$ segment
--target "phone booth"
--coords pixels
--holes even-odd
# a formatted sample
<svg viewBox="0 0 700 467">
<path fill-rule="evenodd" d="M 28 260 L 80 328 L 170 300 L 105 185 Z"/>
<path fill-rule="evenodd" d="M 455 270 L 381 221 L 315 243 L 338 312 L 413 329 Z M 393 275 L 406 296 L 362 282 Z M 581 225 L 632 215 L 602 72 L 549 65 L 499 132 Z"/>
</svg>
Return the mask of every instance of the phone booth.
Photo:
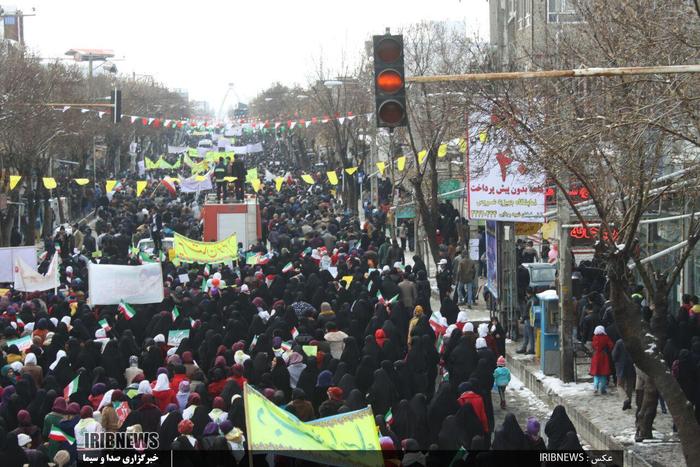
<svg viewBox="0 0 700 467">
<path fill-rule="evenodd" d="M 540 362 L 542 372 L 546 375 L 551 375 L 560 376 L 560 371 L 561 365 L 560 358 L 559 314 L 558 297 L 555 290 L 548 290 L 538 294 L 540 318 L 538 328 L 540 331 Z"/>
</svg>

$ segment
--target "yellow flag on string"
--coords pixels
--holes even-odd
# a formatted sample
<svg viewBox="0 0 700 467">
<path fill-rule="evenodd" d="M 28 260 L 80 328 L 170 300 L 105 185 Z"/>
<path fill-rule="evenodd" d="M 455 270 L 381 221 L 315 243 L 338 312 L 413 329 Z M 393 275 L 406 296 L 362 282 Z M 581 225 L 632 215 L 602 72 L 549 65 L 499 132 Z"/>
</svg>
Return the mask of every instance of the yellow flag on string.
<svg viewBox="0 0 700 467">
<path fill-rule="evenodd" d="M 487 140 L 488 136 L 486 132 L 480 132 L 479 135 L 479 139 L 481 143 L 485 143 Z"/>
<path fill-rule="evenodd" d="M 279 192 L 281 189 L 282 185 L 284 181 L 284 177 L 278 177 L 275 179 L 276 189 Z"/>
<path fill-rule="evenodd" d="M 89 183 L 89 179 L 85 178 L 77 178 L 73 180 L 80 186 L 83 186 Z"/>
<path fill-rule="evenodd" d="M 21 179 L 22 177 L 18 175 L 10 175 L 10 184 L 9 186 L 10 190 L 13 190 L 17 185 Z"/>
<path fill-rule="evenodd" d="M 313 185 L 315 182 L 312 176 L 307 174 L 302 174 L 302 180 L 308 184 Z"/>
<path fill-rule="evenodd" d="M 139 197 L 146 187 L 148 182 L 144 180 L 138 180 L 136 183 L 136 193 L 137 197 Z"/>
<path fill-rule="evenodd" d="M 258 192 L 260 190 L 261 186 L 261 181 L 258 179 L 253 179 L 251 182 L 253 188 L 255 192 Z"/>
<path fill-rule="evenodd" d="M 422 164 L 427 156 L 427 150 L 423 150 L 418 153 L 418 160 L 419 164 Z"/>
<path fill-rule="evenodd" d="M 57 187 L 57 183 L 55 179 L 52 177 L 42 177 L 43 185 L 44 185 L 46 189 L 54 189 Z"/>
<path fill-rule="evenodd" d="M 354 278 L 354 276 L 350 275 L 346 275 L 348 276 L 344 276 L 340 279 L 343 281 L 345 281 L 346 285 L 346 289 L 348 289 Z"/>
<path fill-rule="evenodd" d="M 237 177 L 229 176 L 225 176 L 224 179 L 224 181 L 229 182 L 233 182 L 237 180 Z M 202 177 L 203 180 L 206 177 Z"/>
<path fill-rule="evenodd" d="M 352 175 L 357 171 L 358 167 L 352 167 L 350 168 L 346 168 L 345 171 L 348 175 Z"/>
<path fill-rule="evenodd" d="M 329 192 L 332 197 L 336 197 L 337 195 L 337 191 L 335 189 L 331 189 L 330 191 L 329 189 Z"/>
<path fill-rule="evenodd" d="M 397 167 L 399 171 L 403 171 L 405 169 L 406 157 L 407 156 L 402 156 L 397 159 Z"/>
<path fill-rule="evenodd" d="M 459 150 L 461 153 L 465 153 L 467 149 L 467 143 L 465 139 L 460 137 L 458 147 L 459 145 Z"/>
<path fill-rule="evenodd" d="M 106 183 L 106 191 L 107 193 L 112 192 L 117 182 L 116 180 L 107 180 Z"/>
<path fill-rule="evenodd" d="M 333 185 L 337 185 L 338 183 L 338 179 L 337 175 L 335 171 L 328 171 L 327 174 L 328 179 L 331 184 Z"/>
<path fill-rule="evenodd" d="M 438 154 L 436 155 L 441 158 L 446 156 L 448 151 L 448 147 L 447 144 L 441 144 L 438 149 Z"/>
<path fill-rule="evenodd" d="M 380 173 L 383 177 L 385 169 L 386 166 L 384 162 L 377 162 L 376 165 L 379 170 Z"/>
</svg>

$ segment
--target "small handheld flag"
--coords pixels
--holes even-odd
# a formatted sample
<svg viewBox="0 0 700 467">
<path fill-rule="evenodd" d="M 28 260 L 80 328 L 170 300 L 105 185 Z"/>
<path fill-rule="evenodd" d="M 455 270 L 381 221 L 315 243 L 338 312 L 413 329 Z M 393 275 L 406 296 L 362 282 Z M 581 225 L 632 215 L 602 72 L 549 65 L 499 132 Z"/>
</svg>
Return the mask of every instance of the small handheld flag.
<svg viewBox="0 0 700 467">
<path fill-rule="evenodd" d="M 283 273 L 287 273 L 291 271 L 292 271 L 293 267 L 293 263 L 291 262 L 289 262 L 283 267 L 282 271 Z"/>
<path fill-rule="evenodd" d="M 121 301 L 118 307 L 118 311 L 124 315 L 125 319 L 129 320 L 135 316 L 136 312 L 133 307 L 123 301 Z"/>
<path fill-rule="evenodd" d="M 172 321 L 175 322 L 180 315 L 180 313 L 177 307 L 175 306 L 172 311 L 171 313 Z"/>
<path fill-rule="evenodd" d="M 75 444 L 75 438 L 62 431 L 59 427 L 53 426 L 50 431 L 49 435 L 49 439 L 60 442 L 67 442 L 70 444 Z"/>
<path fill-rule="evenodd" d="M 386 423 L 389 425 L 393 424 L 394 420 L 391 407 L 389 408 L 384 417 Z"/>
<path fill-rule="evenodd" d="M 101 327 L 103 329 L 108 332 L 111 328 L 108 323 L 106 319 L 101 319 L 103 320 L 99 320 L 98 323 Z"/>
<path fill-rule="evenodd" d="M 291 334 L 294 340 L 295 339 L 296 339 L 299 334 L 299 333 L 296 327 L 293 327 L 291 330 Z"/>
<path fill-rule="evenodd" d="M 77 392 L 78 390 L 79 379 L 80 375 L 78 375 L 64 388 L 63 395 L 66 400 L 73 394 Z"/>
</svg>

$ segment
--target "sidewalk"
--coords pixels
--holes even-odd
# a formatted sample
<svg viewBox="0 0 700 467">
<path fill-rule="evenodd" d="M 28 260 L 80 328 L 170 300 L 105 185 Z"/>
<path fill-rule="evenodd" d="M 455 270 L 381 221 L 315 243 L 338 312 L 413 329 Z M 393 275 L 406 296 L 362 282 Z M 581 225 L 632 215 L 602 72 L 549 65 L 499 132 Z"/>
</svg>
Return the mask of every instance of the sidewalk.
<svg viewBox="0 0 700 467">
<path fill-rule="evenodd" d="M 514 375 L 522 381 L 525 386 L 548 405 L 563 405 L 576 428 L 580 437 L 584 438 L 594 449 L 624 450 L 625 454 L 625 466 L 680 465 L 685 464 L 677 434 L 672 433 L 672 420 L 670 414 L 662 414 L 659 409 L 654 424 L 654 439 L 638 443 L 634 441 L 635 429 L 635 407 L 626 411 L 622 411 L 624 392 L 616 387 L 610 388 L 608 395 L 594 395 L 591 382 L 569 383 L 564 384 L 556 377 L 545 376 L 540 370 L 539 360 L 533 355 L 516 354 L 517 343 L 508 342 L 506 349 L 508 365 Z"/>
</svg>

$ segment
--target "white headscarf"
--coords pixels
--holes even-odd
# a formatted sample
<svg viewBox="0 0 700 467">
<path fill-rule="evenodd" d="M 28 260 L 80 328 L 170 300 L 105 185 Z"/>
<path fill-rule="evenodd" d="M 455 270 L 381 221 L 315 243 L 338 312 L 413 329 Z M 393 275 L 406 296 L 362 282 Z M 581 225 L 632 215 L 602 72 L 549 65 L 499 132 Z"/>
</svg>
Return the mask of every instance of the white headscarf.
<svg viewBox="0 0 700 467">
<path fill-rule="evenodd" d="M 250 356 L 246 354 L 243 350 L 237 350 L 234 354 L 234 363 L 239 364 L 243 365 L 243 364 L 246 360 L 250 359 Z"/>
<path fill-rule="evenodd" d="M 49 367 L 50 370 L 54 370 L 58 364 L 61 359 L 66 357 L 67 356 L 65 351 L 61 350 L 59 350 L 56 355 L 56 359 L 54 361 Z"/>
<path fill-rule="evenodd" d="M 152 394 L 152 390 L 148 381 L 146 380 L 142 380 L 139 384 L 137 391 L 137 394 Z"/>
<path fill-rule="evenodd" d="M 474 331 L 474 327 L 472 323 L 471 322 L 467 322 L 464 326 L 463 330 L 465 331 L 463 332 L 472 332 Z"/>
<path fill-rule="evenodd" d="M 448 326 L 445 332 L 445 336 L 448 338 L 451 337 L 452 332 L 456 329 L 456 325 L 453 324 Z"/>
<path fill-rule="evenodd" d="M 601 325 L 599 325 L 595 327 L 594 331 L 594 335 L 606 335 L 605 328 Z"/>
<path fill-rule="evenodd" d="M 466 311 L 460 311 L 457 316 L 457 323 L 466 323 L 468 320 L 468 315 Z"/>
<path fill-rule="evenodd" d="M 478 337 L 476 341 L 475 347 L 478 349 L 486 348 L 487 346 L 486 340 L 482 337 Z"/>
<path fill-rule="evenodd" d="M 157 343 L 165 343 L 165 338 L 163 334 L 157 334 L 154 338 L 154 342 Z"/>
<path fill-rule="evenodd" d="M 169 380 L 166 374 L 162 373 L 158 375 L 156 384 L 153 389 L 156 391 L 164 391 L 170 389 Z"/>
<path fill-rule="evenodd" d="M 479 337 L 484 338 L 488 335 L 488 324 L 486 323 L 481 323 L 478 327 L 478 331 Z"/>
<path fill-rule="evenodd" d="M 31 364 L 36 365 L 37 363 L 37 359 L 35 354 L 33 353 L 27 353 L 25 357 L 25 365 Z"/>
<path fill-rule="evenodd" d="M 112 400 L 112 396 L 114 391 L 113 388 L 105 393 L 97 409 L 98 413 L 104 407 L 111 404 Z"/>
<path fill-rule="evenodd" d="M 10 366 L 16 374 L 19 374 L 23 366 L 22 362 L 18 361 L 16 361 L 11 364 L 10 365 Z"/>
</svg>

